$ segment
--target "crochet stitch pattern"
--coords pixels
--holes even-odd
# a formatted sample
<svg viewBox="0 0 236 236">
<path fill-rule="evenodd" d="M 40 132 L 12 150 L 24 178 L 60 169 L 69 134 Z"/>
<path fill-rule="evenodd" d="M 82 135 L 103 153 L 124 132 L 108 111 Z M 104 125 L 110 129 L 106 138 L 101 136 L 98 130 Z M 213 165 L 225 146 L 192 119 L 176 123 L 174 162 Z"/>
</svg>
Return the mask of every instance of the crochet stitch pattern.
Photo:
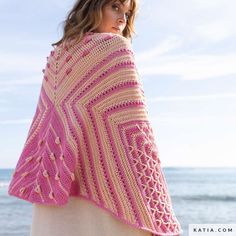
<svg viewBox="0 0 236 236">
<path fill-rule="evenodd" d="M 137 71 L 134 54 L 130 42 L 125 37 L 111 33 L 97 33 L 91 32 L 85 34 L 84 38 L 77 44 L 70 46 L 59 45 L 52 50 L 47 58 L 47 62 L 43 72 L 43 79 L 36 111 L 27 135 L 23 150 L 18 161 L 9 186 L 8 194 L 33 203 L 61 206 L 67 204 L 69 196 L 77 196 L 87 199 L 125 223 L 151 232 L 155 235 L 180 235 L 183 231 L 174 213 L 165 178 L 163 173 L 154 135 L 149 119 L 143 87 Z"/>
</svg>

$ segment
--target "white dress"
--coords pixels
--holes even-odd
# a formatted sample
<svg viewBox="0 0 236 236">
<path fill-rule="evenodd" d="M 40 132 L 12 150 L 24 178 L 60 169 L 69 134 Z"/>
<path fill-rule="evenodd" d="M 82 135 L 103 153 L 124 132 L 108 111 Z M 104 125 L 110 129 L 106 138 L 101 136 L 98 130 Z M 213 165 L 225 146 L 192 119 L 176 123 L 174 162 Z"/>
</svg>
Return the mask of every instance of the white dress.
<svg viewBox="0 0 236 236">
<path fill-rule="evenodd" d="M 124 223 L 105 210 L 96 206 L 93 202 L 87 200 L 79 197 L 69 197 L 69 202 L 64 206 L 52 206 L 37 204 L 33 204 L 32 221 L 30 236 L 124 236 L 150 236 L 153 234 L 150 232 L 145 230 L 139 229 Z"/>
</svg>

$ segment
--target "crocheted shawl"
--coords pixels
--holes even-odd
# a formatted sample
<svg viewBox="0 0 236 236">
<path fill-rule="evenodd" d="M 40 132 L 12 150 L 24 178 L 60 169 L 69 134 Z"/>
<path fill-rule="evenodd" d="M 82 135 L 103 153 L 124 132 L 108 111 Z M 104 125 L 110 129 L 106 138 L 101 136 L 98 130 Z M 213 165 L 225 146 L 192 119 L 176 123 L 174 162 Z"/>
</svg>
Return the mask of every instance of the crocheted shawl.
<svg viewBox="0 0 236 236">
<path fill-rule="evenodd" d="M 153 132 L 148 116 L 143 88 L 136 66 L 134 54 L 129 40 L 122 36 L 110 33 L 87 33 L 80 42 L 69 47 L 57 46 L 48 54 L 37 107 L 21 154 L 17 164 L 9 186 L 8 194 L 33 203 L 49 205 L 63 205 L 67 203 L 69 196 L 83 197 L 109 212 L 122 221 L 133 226 L 144 229 L 159 235 L 179 235 L 182 230 L 173 210 L 171 201 L 163 173 Z"/>
</svg>

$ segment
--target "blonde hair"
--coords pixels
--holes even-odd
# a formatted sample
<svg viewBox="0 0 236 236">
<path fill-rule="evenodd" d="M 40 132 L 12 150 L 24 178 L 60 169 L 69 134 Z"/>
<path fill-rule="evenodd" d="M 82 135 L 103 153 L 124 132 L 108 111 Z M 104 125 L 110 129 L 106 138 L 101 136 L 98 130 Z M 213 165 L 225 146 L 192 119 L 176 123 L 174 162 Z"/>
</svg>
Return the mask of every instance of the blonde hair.
<svg viewBox="0 0 236 236">
<path fill-rule="evenodd" d="M 75 43 L 79 42 L 83 37 L 85 33 L 94 31 L 100 24 L 102 20 L 102 10 L 104 6 L 111 2 L 115 2 L 115 0 L 77 0 L 73 7 L 69 12 L 64 22 L 63 33 L 63 37 L 57 42 L 52 44 L 52 46 L 58 45 L 66 41 L 75 39 Z M 131 13 L 127 21 L 126 27 L 123 31 L 123 36 L 129 39 L 132 39 L 132 34 L 136 34 L 134 27 L 134 22 L 137 12 L 138 0 L 131 0 Z M 126 2 L 128 0 L 118 0 L 122 3 Z"/>
</svg>

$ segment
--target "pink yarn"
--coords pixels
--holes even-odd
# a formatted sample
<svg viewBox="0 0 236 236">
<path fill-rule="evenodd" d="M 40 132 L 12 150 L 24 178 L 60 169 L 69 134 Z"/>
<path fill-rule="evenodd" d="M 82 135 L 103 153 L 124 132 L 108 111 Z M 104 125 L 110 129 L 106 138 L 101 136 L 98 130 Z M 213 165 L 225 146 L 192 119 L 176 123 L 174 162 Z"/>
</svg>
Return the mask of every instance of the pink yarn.
<svg viewBox="0 0 236 236">
<path fill-rule="evenodd" d="M 65 205 L 68 201 L 69 196 L 76 196 L 85 198 L 93 202 L 98 206 L 108 211 L 125 223 L 151 232 L 155 235 L 179 235 L 183 232 L 175 215 L 163 172 L 153 131 L 148 117 L 143 87 L 138 75 L 133 51 L 129 41 L 122 36 L 110 33 L 87 33 L 81 42 L 68 48 L 58 46 L 52 51 L 47 59 L 38 104 L 27 137 L 25 144 L 15 169 L 8 191 L 9 195 L 34 203 L 49 205 Z"/>
</svg>

